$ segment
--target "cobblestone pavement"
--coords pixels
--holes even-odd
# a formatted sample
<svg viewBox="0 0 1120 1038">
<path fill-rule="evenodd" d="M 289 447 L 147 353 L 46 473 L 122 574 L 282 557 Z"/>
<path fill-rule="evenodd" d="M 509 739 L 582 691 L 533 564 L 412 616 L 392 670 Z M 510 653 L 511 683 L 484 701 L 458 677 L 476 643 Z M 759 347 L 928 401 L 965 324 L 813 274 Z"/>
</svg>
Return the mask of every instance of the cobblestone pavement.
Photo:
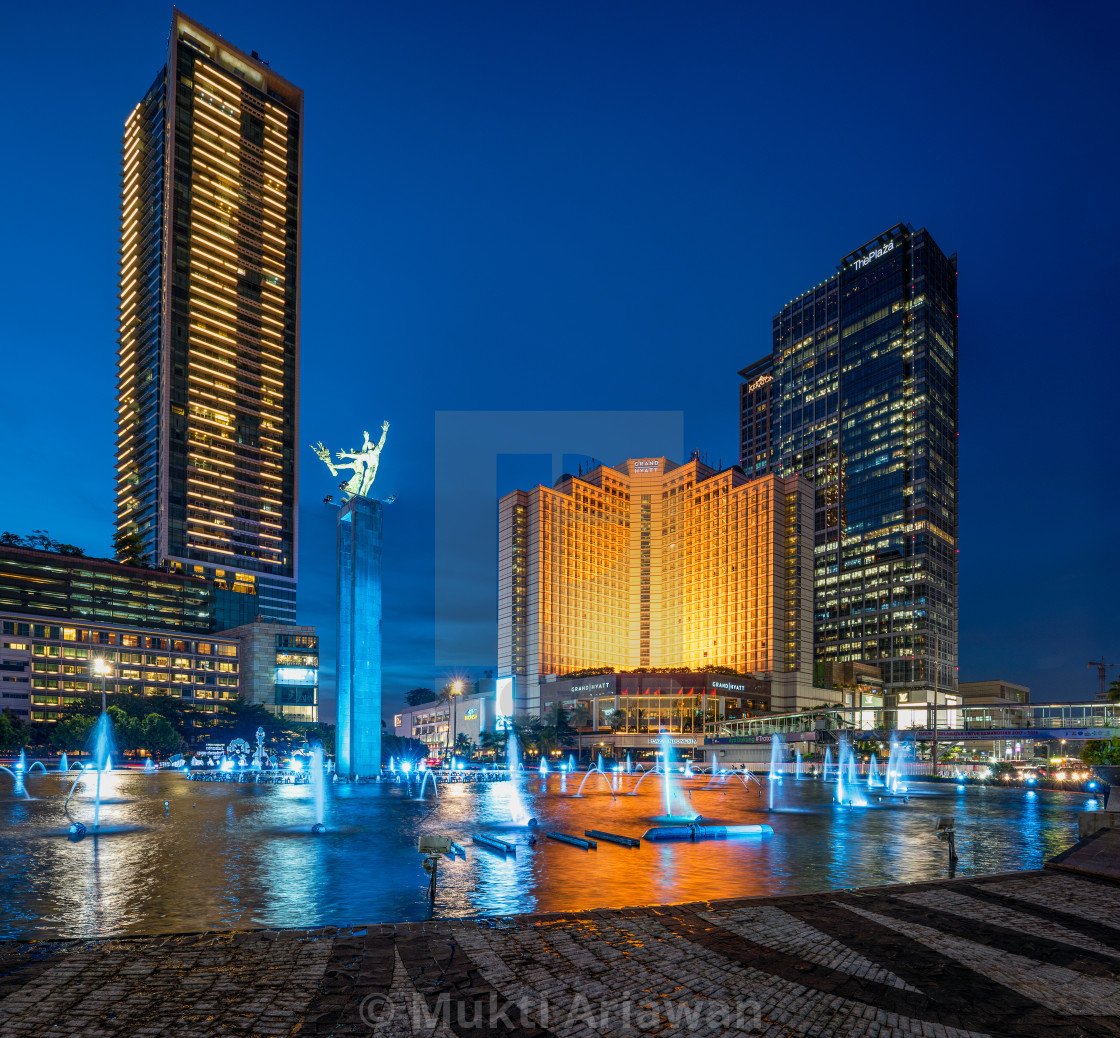
<svg viewBox="0 0 1120 1038">
<path fill-rule="evenodd" d="M 1120 886 L 1099 879 L 1046 869 L 1030 873 L 794 896 L 578 913 L 295 931 L 224 932 L 117 940 L 0 943 L 0 1036 L 25 1036 L 412 1035 L 654 1035 L 975 1036 L 1120 1036 Z"/>
</svg>

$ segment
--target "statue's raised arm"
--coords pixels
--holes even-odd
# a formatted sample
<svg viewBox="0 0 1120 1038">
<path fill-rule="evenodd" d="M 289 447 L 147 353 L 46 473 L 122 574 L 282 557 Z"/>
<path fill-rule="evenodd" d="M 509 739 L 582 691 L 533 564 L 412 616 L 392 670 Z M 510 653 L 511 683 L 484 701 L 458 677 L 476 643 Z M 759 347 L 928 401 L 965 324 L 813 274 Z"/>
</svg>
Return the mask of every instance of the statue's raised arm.
<svg viewBox="0 0 1120 1038">
<path fill-rule="evenodd" d="M 310 445 L 316 454 L 328 467 L 333 475 L 337 475 L 338 472 L 331 459 L 330 452 L 320 441 L 317 445 Z"/>
</svg>

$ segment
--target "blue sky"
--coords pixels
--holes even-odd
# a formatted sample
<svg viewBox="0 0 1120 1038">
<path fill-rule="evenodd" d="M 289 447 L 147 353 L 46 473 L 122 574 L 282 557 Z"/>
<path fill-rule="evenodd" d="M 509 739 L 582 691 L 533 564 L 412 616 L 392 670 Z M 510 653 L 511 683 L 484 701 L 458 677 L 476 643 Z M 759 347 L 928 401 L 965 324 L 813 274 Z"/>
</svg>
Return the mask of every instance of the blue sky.
<svg viewBox="0 0 1120 1038">
<path fill-rule="evenodd" d="M 299 5 L 280 0 L 270 5 L 200 2 L 184 10 L 243 49 L 256 51 L 305 91 L 301 442 L 346 446 L 388 417 L 392 425 L 377 484 L 399 496 L 386 521 L 386 709 L 404 689 L 446 677 L 433 663 L 434 413 L 443 410 L 567 409 L 682 410 L 685 444 L 728 462 L 737 456 L 737 370 L 769 349 L 771 315 L 793 296 L 831 274 L 841 256 L 899 220 L 926 227 L 960 266 L 961 677 L 1020 680 L 1048 699 L 1092 697 L 1091 657 L 1119 659 L 1116 425 L 1117 145 L 1116 8 L 1097 3 L 1066 14 L 1056 5 L 753 5 L 745 3 L 444 3 Z M 96 554 L 109 553 L 112 513 L 117 196 L 120 127 L 164 61 L 170 6 L 139 3 L 21 5 L 6 16 L 6 162 L 0 167 L 9 247 L 0 254 L 5 300 L 0 528 L 43 528 Z M 320 503 L 334 484 L 306 449 L 301 468 L 301 616 L 333 640 L 333 514 Z M 503 479 L 523 479 L 526 466 L 507 465 Z M 485 643 L 463 665 L 488 663 Z"/>
</svg>

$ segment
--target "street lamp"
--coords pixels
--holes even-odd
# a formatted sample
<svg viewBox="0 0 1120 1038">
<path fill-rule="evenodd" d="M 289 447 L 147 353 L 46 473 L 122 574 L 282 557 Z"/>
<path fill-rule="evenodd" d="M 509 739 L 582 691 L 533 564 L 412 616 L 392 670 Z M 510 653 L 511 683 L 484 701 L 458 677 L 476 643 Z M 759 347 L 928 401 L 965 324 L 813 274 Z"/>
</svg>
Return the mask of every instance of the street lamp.
<svg viewBox="0 0 1120 1038">
<path fill-rule="evenodd" d="M 456 708 L 454 700 L 463 694 L 464 689 L 462 680 L 455 680 L 448 687 L 448 699 L 451 716 L 451 724 L 449 727 L 451 734 L 451 752 L 453 759 L 456 751 Z"/>
<path fill-rule="evenodd" d="M 92 665 L 92 669 L 93 673 L 101 676 L 102 696 L 102 712 L 106 712 L 106 678 L 110 674 L 112 669 L 108 661 L 102 657 L 93 658 Z"/>
</svg>

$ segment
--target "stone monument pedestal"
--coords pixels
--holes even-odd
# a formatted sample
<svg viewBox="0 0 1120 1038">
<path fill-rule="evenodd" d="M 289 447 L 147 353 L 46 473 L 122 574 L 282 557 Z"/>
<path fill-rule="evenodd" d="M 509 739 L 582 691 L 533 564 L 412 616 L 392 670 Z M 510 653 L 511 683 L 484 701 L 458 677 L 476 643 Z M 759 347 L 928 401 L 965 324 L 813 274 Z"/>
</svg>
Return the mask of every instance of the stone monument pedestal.
<svg viewBox="0 0 1120 1038">
<path fill-rule="evenodd" d="M 337 774 L 351 779 L 379 777 L 381 769 L 382 545 L 382 502 L 355 496 L 339 508 L 337 539 L 337 713 L 336 746 Z"/>
</svg>

